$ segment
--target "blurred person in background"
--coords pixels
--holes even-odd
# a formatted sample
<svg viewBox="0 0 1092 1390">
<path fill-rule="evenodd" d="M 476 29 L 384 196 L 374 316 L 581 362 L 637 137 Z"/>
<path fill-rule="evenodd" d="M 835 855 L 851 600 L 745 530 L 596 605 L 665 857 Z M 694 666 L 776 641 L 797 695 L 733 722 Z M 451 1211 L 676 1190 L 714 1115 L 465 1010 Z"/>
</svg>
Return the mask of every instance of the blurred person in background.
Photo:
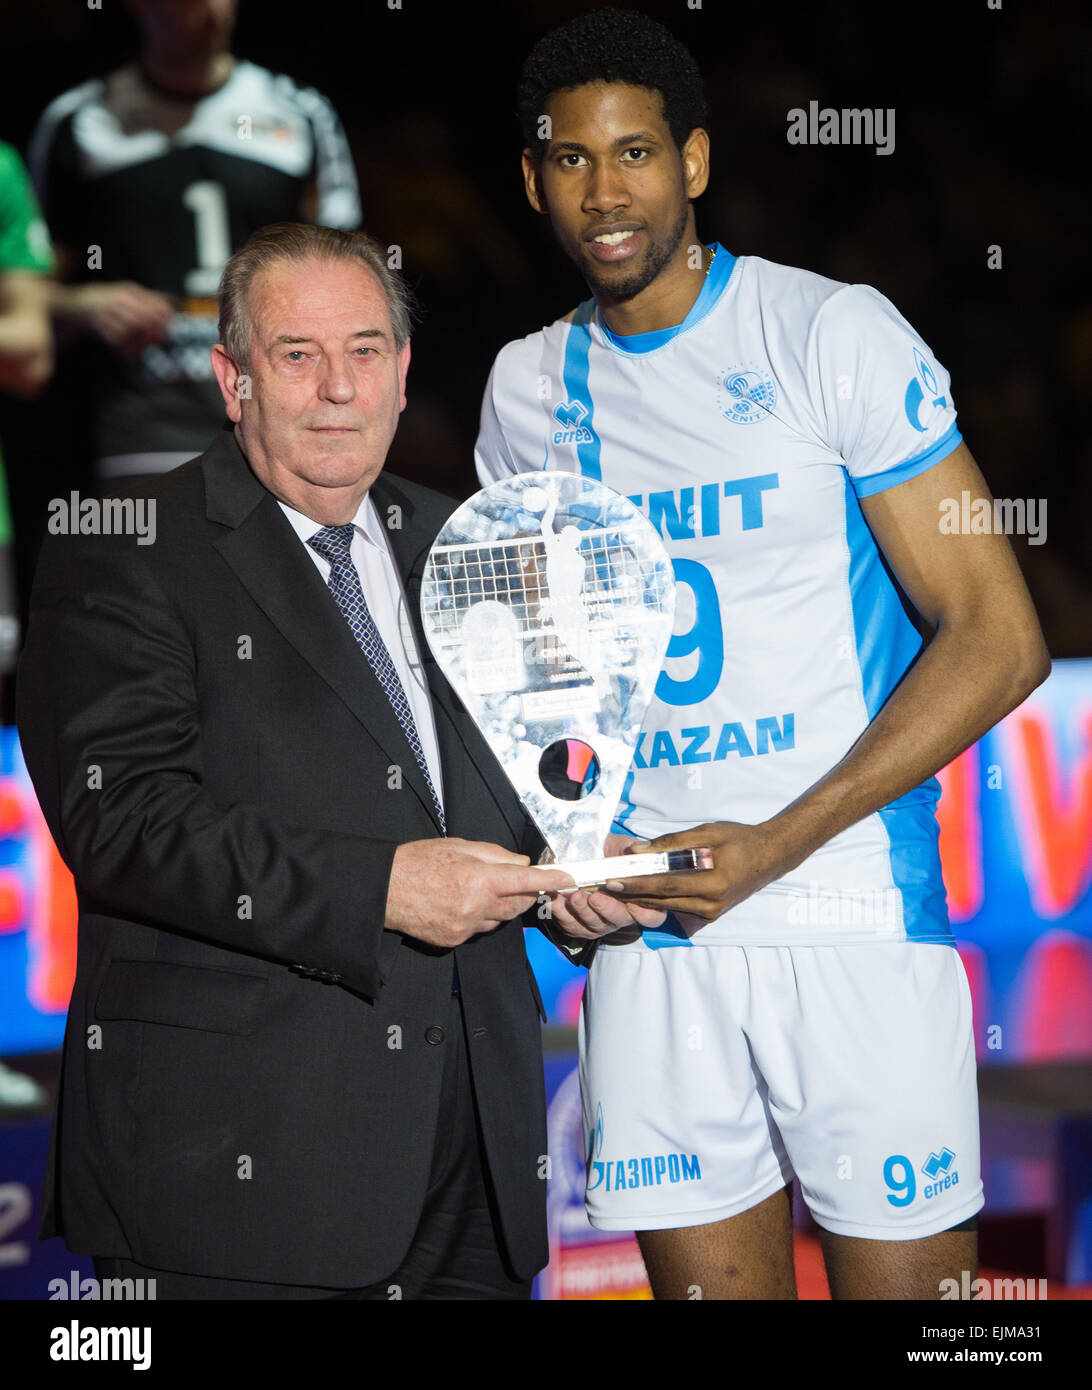
<svg viewBox="0 0 1092 1390">
<path fill-rule="evenodd" d="M 93 457 L 97 485 L 105 492 L 171 469 L 202 451 L 223 416 L 208 354 L 217 340 L 216 292 L 222 270 L 233 250 L 264 224 L 299 219 L 350 230 L 360 224 L 357 180 L 342 126 L 328 101 L 317 92 L 232 55 L 230 48 L 238 0 L 126 0 L 141 34 L 137 61 L 64 93 L 47 106 L 32 137 L 29 161 L 56 247 L 60 275 L 50 302 L 66 331 L 82 338 L 85 366 L 93 372 Z"/>
</svg>

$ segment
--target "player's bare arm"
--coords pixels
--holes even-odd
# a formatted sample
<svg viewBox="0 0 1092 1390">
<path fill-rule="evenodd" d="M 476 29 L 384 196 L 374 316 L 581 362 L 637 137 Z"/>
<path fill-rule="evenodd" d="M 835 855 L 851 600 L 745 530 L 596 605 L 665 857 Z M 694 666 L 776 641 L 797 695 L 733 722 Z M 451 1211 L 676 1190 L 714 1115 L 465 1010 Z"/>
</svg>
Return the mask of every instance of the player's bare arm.
<svg viewBox="0 0 1092 1390">
<path fill-rule="evenodd" d="M 1049 675 L 1050 659 L 1031 600 L 1007 538 L 999 534 L 945 534 L 939 526 L 943 502 L 967 491 L 974 498 L 991 496 L 967 446 L 960 444 L 943 462 L 900 485 L 862 500 L 862 511 L 891 570 L 931 632 L 920 655 L 874 720 L 839 763 L 779 814 L 755 826 L 723 821 L 653 840 L 654 851 L 708 845 L 715 850 L 716 867 L 705 874 L 642 880 L 642 894 L 627 900 L 712 919 L 795 868 L 827 841 L 935 774 L 1025 699 Z"/>
<path fill-rule="evenodd" d="M 0 276 L 0 388 L 28 396 L 36 394 L 49 378 L 53 364 L 53 352 L 47 308 L 47 283 L 40 274 L 28 271 L 13 271 Z"/>
</svg>

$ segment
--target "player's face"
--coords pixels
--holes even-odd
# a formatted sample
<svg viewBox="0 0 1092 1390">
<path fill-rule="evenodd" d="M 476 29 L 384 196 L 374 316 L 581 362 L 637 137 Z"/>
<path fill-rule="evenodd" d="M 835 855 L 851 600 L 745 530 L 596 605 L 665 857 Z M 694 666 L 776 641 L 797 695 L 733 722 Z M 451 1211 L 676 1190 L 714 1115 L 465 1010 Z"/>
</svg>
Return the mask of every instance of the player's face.
<svg viewBox="0 0 1092 1390">
<path fill-rule="evenodd" d="M 237 370 L 250 376 L 249 392 L 240 389 L 235 365 L 218 349 L 212 359 L 231 418 L 238 424 L 242 444 L 255 474 L 277 497 L 324 524 L 349 520 L 381 470 L 405 403 L 405 386 L 410 354 L 409 343 L 397 352 L 387 302 L 379 282 L 367 266 L 357 261 L 276 263 L 256 276 L 250 287 L 249 304 L 253 324 L 249 362 Z"/>
<path fill-rule="evenodd" d="M 547 106 L 551 132 L 539 165 L 526 150 L 523 159 L 527 196 L 537 211 L 548 213 L 558 239 L 596 294 L 622 300 L 638 294 L 677 262 L 685 263 L 688 240 L 693 240 L 690 201 L 705 188 L 707 139 L 704 131 L 694 132 L 680 153 L 664 118 L 661 97 L 657 91 L 618 83 L 596 83 L 552 94 Z"/>
</svg>

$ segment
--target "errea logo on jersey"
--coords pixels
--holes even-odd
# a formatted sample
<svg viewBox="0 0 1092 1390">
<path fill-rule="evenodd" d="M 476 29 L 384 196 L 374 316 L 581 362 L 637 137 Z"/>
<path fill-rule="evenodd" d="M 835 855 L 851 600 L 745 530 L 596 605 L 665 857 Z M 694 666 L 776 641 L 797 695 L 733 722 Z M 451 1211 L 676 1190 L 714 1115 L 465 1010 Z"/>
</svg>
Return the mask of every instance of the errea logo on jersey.
<svg viewBox="0 0 1092 1390">
<path fill-rule="evenodd" d="M 589 427 L 584 426 L 580 423 L 588 414 L 588 408 L 581 402 L 561 402 L 554 406 L 553 417 L 563 428 L 554 433 L 552 441 L 555 445 L 589 443 L 594 442 L 595 436 Z"/>
<path fill-rule="evenodd" d="M 770 374 L 752 362 L 742 366 L 729 369 L 717 377 L 717 405 L 725 419 L 737 424 L 753 424 L 765 419 L 774 409 L 778 398 L 777 388 Z"/>
</svg>

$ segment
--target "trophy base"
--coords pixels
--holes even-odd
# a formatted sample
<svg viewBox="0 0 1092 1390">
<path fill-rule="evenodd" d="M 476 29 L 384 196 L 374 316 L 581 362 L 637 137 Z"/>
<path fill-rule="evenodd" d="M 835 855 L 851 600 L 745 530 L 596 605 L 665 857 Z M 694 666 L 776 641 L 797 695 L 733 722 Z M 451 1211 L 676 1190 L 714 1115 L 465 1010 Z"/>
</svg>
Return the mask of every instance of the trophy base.
<svg viewBox="0 0 1092 1390">
<path fill-rule="evenodd" d="M 715 867 L 713 852 L 710 848 L 692 849 L 618 856 L 580 862 L 550 865 L 566 872 L 576 880 L 575 887 L 558 890 L 563 893 L 597 887 L 609 882 L 654 875 L 698 872 Z"/>
</svg>

